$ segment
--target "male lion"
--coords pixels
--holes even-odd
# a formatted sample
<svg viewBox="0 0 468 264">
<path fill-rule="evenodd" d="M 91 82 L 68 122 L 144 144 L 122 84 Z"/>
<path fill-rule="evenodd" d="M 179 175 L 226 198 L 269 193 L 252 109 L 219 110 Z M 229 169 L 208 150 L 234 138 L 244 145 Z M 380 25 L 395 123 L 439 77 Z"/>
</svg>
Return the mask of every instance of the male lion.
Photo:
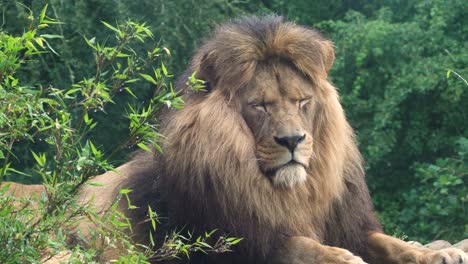
<svg viewBox="0 0 468 264">
<path fill-rule="evenodd" d="M 325 264 L 392 263 L 448 264 L 468 263 L 468 256 L 459 249 L 445 249 L 437 251 L 416 247 L 384 234 L 373 212 L 368 190 L 365 184 L 361 158 L 355 143 L 352 129 L 347 122 L 336 90 L 327 79 L 334 59 L 333 44 L 315 31 L 286 21 L 275 15 L 263 18 L 249 17 L 219 26 L 212 37 L 198 50 L 186 74 L 196 72 L 198 78 L 206 81 L 206 90 L 195 92 L 184 87 L 184 77 L 178 86 L 184 93 L 185 107 L 180 110 L 167 110 L 162 121 L 162 133 L 166 138 L 163 147 L 164 153 L 153 158 L 147 154 L 127 163 L 121 171 L 128 177 L 118 185 L 134 189 L 133 203 L 143 209 L 128 212 L 136 223 L 144 221 L 146 204 L 157 204 L 160 211 L 168 215 L 170 227 L 184 227 L 201 231 L 218 229 L 244 239 L 235 249 L 235 253 L 209 260 L 219 263 L 282 263 L 286 264 L 315 263 Z M 147 229 L 138 225 L 133 229 L 142 237 L 147 236 Z M 115 173 L 104 174 L 107 181 L 119 182 Z M 90 194 L 84 189 L 83 198 Z"/>
<path fill-rule="evenodd" d="M 133 189 L 139 190 L 152 181 L 168 212 L 170 222 L 177 227 L 188 226 L 197 230 L 209 230 L 219 228 L 233 235 L 245 238 L 235 254 L 218 262 L 255 263 L 366 263 L 468 263 L 468 258 L 461 250 L 449 249 L 438 251 L 417 248 L 397 239 L 383 234 L 374 214 L 365 182 L 361 158 L 355 143 L 352 130 L 347 122 L 336 90 L 326 78 L 334 60 L 333 45 L 316 31 L 287 22 L 276 16 L 244 18 L 218 27 L 212 37 L 198 50 L 187 73 L 195 72 L 207 85 L 206 92 L 185 92 L 186 105 L 182 110 L 170 111 L 166 116 L 162 131 L 166 138 L 163 155 L 155 160 L 154 167 L 159 168 L 146 176 L 130 179 Z M 148 199 L 147 192 L 143 200 Z"/>
</svg>

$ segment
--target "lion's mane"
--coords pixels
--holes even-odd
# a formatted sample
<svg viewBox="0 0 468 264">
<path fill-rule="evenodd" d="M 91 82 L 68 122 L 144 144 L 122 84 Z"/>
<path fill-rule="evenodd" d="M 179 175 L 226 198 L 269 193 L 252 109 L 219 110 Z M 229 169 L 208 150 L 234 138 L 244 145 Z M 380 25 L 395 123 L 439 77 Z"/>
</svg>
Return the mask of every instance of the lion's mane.
<svg viewBox="0 0 468 264">
<path fill-rule="evenodd" d="M 314 30 L 283 21 L 280 17 L 271 16 L 266 18 L 244 18 L 218 27 L 211 38 L 206 41 L 196 54 L 187 73 L 197 72 L 197 76 L 207 82 L 207 92 L 187 92 L 184 96 L 186 103 L 184 109 L 168 112 L 161 131 L 165 138 L 163 157 L 158 157 L 155 165 L 158 169 L 152 177 L 157 180 L 156 191 L 164 202 L 172 226 L 187 226 L 203 231 L 217 228 L 236 236 L 245 238 L 239 250 L 251 261 L 262 261 L 284 236 L 299 235 L 313 238 L 326 244 L 344 247 L 358 254 L 362 253 L 366 234 L 362 230 L 379 230 L 379 225 L 374 219 L 361 163 L 361 158 L 355 144 L 352 130 L 347 122 L 336 91 L 327 79 L 328 72 L 334 60 L 333 45 Z M 313 154 L 306 183 L 289 190 L 275 188 L 260 170 L 257 163 L 253 136 L 239 112 L 238 91 L 253 78 L 257 63 L 276 57 L 289 62 L 300 72 L 309 78 L 317 90 L 316 107 L 308 116 L 313 119 L 313 127 L 309 128 L 314 139 Z M 132 185 L 147 185 L 150 179 L 146 176 Z"/>
</svg>

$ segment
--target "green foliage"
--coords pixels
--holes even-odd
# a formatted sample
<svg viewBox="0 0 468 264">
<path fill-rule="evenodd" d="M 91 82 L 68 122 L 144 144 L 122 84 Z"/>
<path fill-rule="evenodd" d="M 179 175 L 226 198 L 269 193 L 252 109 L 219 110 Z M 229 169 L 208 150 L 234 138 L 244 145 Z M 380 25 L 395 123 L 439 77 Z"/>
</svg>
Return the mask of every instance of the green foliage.
<svg viewBox="0 0 468 264">
<path fill-rule="evenodd" d="M 163 247 L 159 248 L 151 258 L 154 261 L 159 261 L 167 259 L 180 258 L 183 256 L 190 259 L 190 255 L 196 252 L 201 252 L 205 254 L 212 253 L 220 253 L 231 252 L 232 247 L 242 241 L 242 238 L 229 237 L 219 236 L 217 239 L 213 240 L 213 236 L 217 230 L 205 233 L 205 234 L 194 239 L 192 234 L 182 235 L 181 232 L 173 232 L 166 240 Z"/>
<path fill-rule="evenodd" d="M 47 4 L 36 18 L 30 10 L 28 18 L 30 22 L 28 29 L 19 37 L 0 31 L 0 57 L 2 62 L 0 72 L 0 184 L 6 178 L 15 180 L 22 175 L 41 180 L 46 192 L 40 197 L 17 198 L 8 193 L 8 184 L 0 188 L 0 244 L 4 245 L 0 250 L 0 263 L 36 263 L 47 260 L 61 252 L 72 252 L 67 262 L 76 263 L 96 261 L 109 248 L 120 248 L 127 254 L 119 257 L 116 263 L 148 263 L 152 259 L 165 259 L 188 255 L 192 251 L 215 252 L 225 252 L 240 240 L 233 238 L 221 238 L 212 246 L 205 242 L 209 235 L 193 240 L 175 233 L 158 249 L 153 249 L 154 240 L 150 246 L 134 245 L 131 239 L 130 221 L 117 208 L 117 201 L 105 215 L 99 215 L 88 205 L 79 204 L 75 196 L 80 188 L 94 175 L 113 169 L 114 158 L 123 151 L 136 146 L 149 151 L 151 146 L 158 149 L 157 112 L 165 105 L 176 108 L 183 107 L 183 102 L 170 83 L 171 76 L 162 60 L 170 52 L 155 41 L 152 33 L 144 23 L 129 21 L 115 26 L 102 21 L 102 27 L 106 27 L 115 34 L 115 41 L 83 38 L 82 45 L 89 45 L 95 55 L 95 73 L 70 86 L 58 89 L 50 85 L 31 85 L 24 81 L 29 76 L 18 73 L 35 58 L 40 58 L 48 51 L 54 51 L 47 42 L 46 38 L 61 38 L 56 35 L 42 34 L 41 30 L 59 22 L 46 16 Z M 138 106 L 129 103 L 127 117 L 128 133 L 121 144 L 114 144 L 114 150 L 104 151 L 93 143 L 93 131 L 98 126 L 92 115 L 98 112 L 106 115 L 106 109 L 125 93 L 134 98 L 142 80 L 151 84 L 145 87 L 152 92 L 146 103 Z M 93 223 L 90 240 L 79 233 L 74 235 L 75 226 L 84 219 Z M 139 51 L 134 47 L 135 43 L 149 43 L 153 43 L 150 51 Z M 155 230 L 157 216 L 150 208 L 149 213 Z M 71 244 L 70 240 L 83 240 L 85 246 Z M 33 160 L 31 167 L 24 166 L 23 159 Z M 126 197 L 131 190 L 123 189 L 120 193 Z M 200 82 L 196 80 L 195 89 L 200 89 Z M 135 208 L 128 199 L 130 210 Z"/>
<path fill-rule="evenodd" d="M 50 91 L 45 91 L 41 87 L 37 88 L 20 86 L 17 76 L 17 70 L 32 56 L 42 53 L 41 49 L 45 48 L 44 43 L 47 43 L 46 37 L 51 35 L 40 35 L 36 32 L 41 28 L 48 27 L 50 23 L 57 24 L 58 22 L 45 16 L 46 6 L 41 13 L 38 19 L 34 20 L 31 12 L 31 29 L 25 32 L 19 37 L 12 36 L 0 31 L 0 109 L 3 109 L 0 113 L 0 161 L 4 163 L 0 170 L 0 182 L 12 172 L 18 172 L 11 167 L 10 156 L 15 156 L 12 150 L 15 143 L 21 140 L 25 140 L 34 141 L 34 137 L 39 133 L 51 129 L 54 125 L 58 128 L 59 124 L 54 118 L 55 116 L 48 115 L 47 111 L 54 111 L 59 103 L 42 95 L 45 93 L 53 94 L 56 90 Z M 45 157 L 40 157 L 34 154 L 43 166 L 45 162 Z M 61 116 L 62 122 L 67 116 Z"/>
<path fill-rule="evenodd" d="M 350 110 L 349 116 L 353 125 L 359 131 L 358 136 L 368 164 L 371 168 L 371 174 L 381 175 L 395 173 L 395 167 L 400 167 L 409 160 L 425 160 L 440 151 L 447 153 L 460 135 L 458 125 L 463 124 L 466 118 L 462 102 L 467 99 L 465 83 L 445 78 L 446 68 L 458 68 L 467 63 L 461 38 L 443 38 L 448 28 L 428 28 L 421 23 L 410 22 L 400 23 L 391 22 L 391 10 L 382 10 L 378 19 L 369 20 L 357 13 L 349 13 L 345 21 L 329 23 L 325 25 L 330 28 L 337 42 L 337 63 L 334 69 L 333 80 L 342 91 L 345 108 Z M 465 69 L 461 69 L 462 75 L 466 74 Z"/>
<path fill-rule="evenodd" d="M 407 226 L 414 226 L 417 228 L 408 230 L 408 234 L 420 239 L 431 240 L 441 237 L 447 237 L 452 239 L 452 242 L 459 241 L 468 237 L 468 213 L 466 209 L 468 201 L 468 140 L 461 137 L 458 155 L 454 158 L 441 158 L 436 160 L 435 164 L 415 164 L 416 179 L 420 180 L 420 185 L 405 194 L 404 199 L 406 203 L 410 205 L 402 211 L 401 222 Z"/>
<path fill-rule="evenodd" d="M 382 8 L 369 17 L 354 11 L 348 12 L 344 20 L 321 22 L 319 27 L 330 34 L 336 45 L 337 60 L 331 74 L 333 82 L 340 88 L 343 104 L 352 125 L 357 131 L 358 140 L 366 162 L 370 185 L 376 207 L 382 217 L 384 227 L 390 233 L 403 231 L 413 239 L 428 240 L 440 238 L 454 240 L 461 239 L 466 222 L 466 202 L 462 199 L 467 180 L 459 179 L 450 189 L 454 195 L 447 199 L 429 193 L 439 193 L 443 188 L 432 183 L 451 181 L 440 171 L 432 173 L 433 178 L 421 182 L 422 171 L 431 169 L 420 164 L 434 164 L 447 170 L 459 170 L 445 158 L 454 155 L 455 145 L 460 137 L 467 137 L 468 112 L 465 103 L 468 99 L 467 86 L 462 76 L 468 75 L 467 67 L 468 59 L 466 52 L 466 28 L 458 25 L 468 8 L 468 4 L 462 1 L 419 1 L 412 7 L 413 13 L 400 22 L 402 14 L 395 15 L 391 8 Z M 431 210 L 421 204 L 433 205 Z M 438 217 L 446 213 L 447 217 Z M 448 161 L 444 166 L 442 160 Z"/>
<path fill-rule="evenodd" d="M 395 211 L 391 210 L 382 212 L 381 217 L 387 225 L 387 228 L 404 232 L 397 226 L 413 226 L 404 231 L 411 239 L 426 242 L 432 241 L 441 237 L 450 239 L 454 242 L 465 239 L 468 235 L 468 212 L 466 209 L 468 201 L 468 139 L 461 137 L 458 141 L 458 154 L 453 158 L 438 158 L 434 164 L 422 163 L 416 163 L 414 167 L 415 174 L 418 181 L 418 185 L 404 194 L 402 198 L 404 204 L 406 205 L 400 214 L 395 214 Z"/>
</svg>

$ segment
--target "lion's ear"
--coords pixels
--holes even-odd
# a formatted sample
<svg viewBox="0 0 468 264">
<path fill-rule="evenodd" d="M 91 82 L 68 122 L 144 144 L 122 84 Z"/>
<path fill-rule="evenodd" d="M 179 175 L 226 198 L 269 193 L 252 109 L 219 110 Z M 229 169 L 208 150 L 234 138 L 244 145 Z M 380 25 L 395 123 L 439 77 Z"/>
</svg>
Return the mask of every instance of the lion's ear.
<svg viewBox="0 0 468 264">
<path fill-rule="evenodd" d="M 195 61 L 193 67 L 196 74 L 197 79 L 199 79 L 205 81 L 205 89 L 209 92 L 211 92 L 212 88 L 215 87 L 217 80 L 217 73 L 215 72 L 215 68 L 214 64 L 213 55 L 214 52 L 206 52 Z"/>
<path fill-rule="evenodd" d="M 323 40 L 325 41 L 321 41 L 321 49 L 323 64 L 327 75 L 332 66 L 334 62 L 335 58 L 334 47 L 332 42 L 327 40 Z"/>
</svg>

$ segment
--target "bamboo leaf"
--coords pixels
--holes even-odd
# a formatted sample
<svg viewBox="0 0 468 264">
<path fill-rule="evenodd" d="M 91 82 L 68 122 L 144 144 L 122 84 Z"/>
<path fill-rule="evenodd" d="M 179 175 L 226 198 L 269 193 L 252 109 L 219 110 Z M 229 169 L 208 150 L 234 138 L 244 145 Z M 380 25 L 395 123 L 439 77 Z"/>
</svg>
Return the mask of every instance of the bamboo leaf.
<svg viewBox="0 0 468 264">
<path fill-rule="evenodd" d="M 111 25 L 104 21 L 101 21 L 101 23 L 102 23 L 107 27 L 112 30 L 118 33 L 120 32 L 120 30 Z"/>
</svg>

